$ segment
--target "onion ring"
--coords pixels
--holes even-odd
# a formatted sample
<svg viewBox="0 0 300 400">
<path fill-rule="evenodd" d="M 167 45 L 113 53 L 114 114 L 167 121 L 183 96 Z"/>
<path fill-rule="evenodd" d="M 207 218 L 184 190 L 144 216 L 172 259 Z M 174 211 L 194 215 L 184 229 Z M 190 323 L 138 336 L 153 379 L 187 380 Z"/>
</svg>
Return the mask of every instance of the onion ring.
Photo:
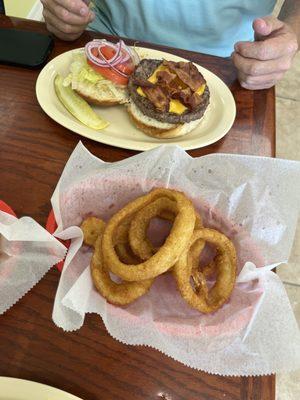
<svg viewBox="0 0 300 400">
<path fill-rule="evenodd" d="M 91 263 L 91 273 L 94 284 L 99 293 L 111 304 L 124 306 L 129 304 L 148 292 L 154 280 L 150 279 L 138 282 L 126 282 L 116 283 L 111 279 L 109 271 L 104 264 L 101 249 L 102 236 L 99 236 L 96 241 L 95 248 Z"/>
<path fill-rule="evenodd" d="M 194 271 L 198 271 L 199 269 L 199 256 L 204 248 L 205 244 L 205 241 L 200 239 L 196 241 L 193 245 L 192 244 L 188 253 L 188 263 L 192 265 L 193 272 Z"/>
<path fill-rule="evenodd" d="M 208 276 L 206 273 L 208 265 L 200 269 L 199 264 L 199 256 L 204 248 L 205 246 L 205 241 L 200 239 L 199 239 L 191 246 L 187 256 L 187 261 L 192 267 L 191 276 L 195 286 L 195 292 L 198 293 L 203 290 L 207 296 L 208 290 L 206 283 L 206 279 Z M 211 264 L 214 269 L 215 267 L 215 263 L 213 260 L 209 265 Z"/>
<path fill-rule="evenodd" d="M 84 242 L 85 244 L 95 248 L 91 263 L 91 272 L 93 281 L 96 288 L 103 297 L 112 304 L 119 305 L 126 305 L 134 301 L 139 297 L 146 293 L 151 287 L 153 280 L 149 280 L 140 282 L 127 282 L 117 283 L 112 280 L 110 276 L 109 271 L 104 265 L 102 261 L 101 250 L 101 241 L 105 226 L 105 222 L 102 220 L 95 217 L 86 218 L 81 225 L 84 235 Z"/>
<path fill-rule="evenodd" d="M 116 238 L 116 243 L 115 245 L 116 251 L 119 257 L 124 263 L 131 264 L 137 264 L 142 261 L 133 254 L 128 243 L 128 235 L 129 225 L 128 221 L 127 223 L 122 225 L 118 231 Z M 103 234 L 106 225 L 104 221 L 98 218 L 94 217 L 87 217 L 82 223 L 80 227 L 82 230 L 84 235 L 83 239 L 83 243 L 93 248 L 98 236 Z"/>
<path fill-rule="evenodd" d="M 103 258 L 104 262 L 114 274 L 127 281 L 141 281 L 146 279 L 153 278 L 170 269 L 178 259 L 188 244 L 194 230 L 196 218 L 194 208 L 191 202 L 183 193 L 168 189 L 161 188 L 154 190 L 148 194 L 140 197 L 128 204 L 113 216 L 107 224 L 103 235 L 102 246 Z M 137 265 L 131 264 L 128 265 L 121 262 L 114 248 L 114 236 L 118 226 L 125 220 L 152 202 L 161 197 L 166 197 L 176 203 L 176 216 L 171 231 L 164 244 L 151 258 Z"/>
<path fill-rule="evenodd" d="M 186 248 L 173 268 L 173 274 L 177 283 L 178 289 L 187 303 L 194 308 L 204 313 L 208 313 L 213 312 L 220 308 L 229 298 L 234 287 L 236 276 L 236 269 L 237 261 L 235 249 L 231 241 L 224 235 L 214 229 L 203 228 L 194 232 L 189 244 Z M 215 245 L 217 248 L 218 255 L 215 259 L 217 274 L 216 282 L 209 291 L 207 287 L 205 277 L 202 273 L 199 273 L 196 283 L 203 290 L 196 289 L 196 293 L 191 285 L 190 278 L 192 274 L 193 266 L 189 253 L 192 246 L 199 240 L 204 240 Z"/>
<path fill-rule="evenodd" d="M 236 276 L 237 258 L 235 249 L 232 242 L 224 235 L 213 229 L 203 228 L 200 216 L 196 213 L 192 203 L 183 193 L 174 190 L 160 188 L 153 191 L 132 201 L 114 215 L 107 224 L 100 219 L 93 217 L 86 218 L 81 225 L 85 244 L 94 247 L 94 252 L 91 263 L 91 273 L 94 284 L 99 293 L 110 303 L 121 306 L 129 304 L 144 294 L 150 289 L 155 277 L 166 272 L 172 272 L 181 295 L 189 305 L 201 312 L 208 313 L 217 311 L 229 298 L 234 287 Z M 151 219 L 156 217 L 162 218 L 173 222 L 172 228 L 163 245 L 159 248 L 154 247 L 147 236 L 147 232 Z M 216 255 L 212 261 L 206 265 L 199 265 L 199 257 L 207 242 L 211 244 L 216 248 Z M 212 288 L 208 286 L 207 279 L 213 275 L 217 276 Z M 111 277 L 111 272 L 120 278 L 123 282 L 118 283 Z"/>
<path fill-rule="evenodd" d="M 151 219 L 155 217 L 159 217 L 163 215 L 169 220 L 173 221 L 175 217 L 177 208 L 175 202 L 170 200 L 166 197 L 162 197 L 149 204 L 134 215 L 131 222 L 129 230 L 129 240 L 130 246 L 133 252 L 139 257 L 143 260 L 147 260 L 153 256 L 157 251 L 150 241 L 147 236 L 147 230 L 149 226 Z"/>
<path fill-rule="evenodd" d="M 147 232 L 151 219 L 157 217 L 173 222 L 176 216 L 176 203 L 165 197 L 161 197 L 148 205 L 135 214 L 131 222 L 129 232 L 129 242 L 132 250 L 141 260 L 147 260 L 159 250 L 153 246 L 147 236 Z M 202 226 L 202 222 L 200 216 L 196 213 L 195 229 L 200 229 Z"/>
<path fill-rule="evenodd" d="M 83 240 L 86 245 L 94 247 L 94 245 L 98 237 L 99 236 L 103 234 L 105 227 L 105 222 L 102 220 L 98 218 L 94 217 L 87 217 L 82 223 L 80 227 L 82 229 L 83 233 Z"/>
<path fill-rule="evenodd" d="M 141 259 L 136 256 L 132 251 L 130 247 L 129 243 L 118 243 L 115 245 L 115 249 L 118 256 L 121 261 L 126 264 L 132 264 L 136 265 L 140 263 L 141 261 Z"/>
<path fill-rule="evenodd" d="M 133 264 L 135 265 L 140 263 L 141 259 L 136 256 L 133 252 L 128 242 L 129 240 L 128 235 L 129 237 L 129 230 L 132 218 L 132 216 L 128 217 L 117 227 L 116 234 L 114 240 L 114 246 L 117 254 L 120 260 L 126 264 Z"/>
</svg>

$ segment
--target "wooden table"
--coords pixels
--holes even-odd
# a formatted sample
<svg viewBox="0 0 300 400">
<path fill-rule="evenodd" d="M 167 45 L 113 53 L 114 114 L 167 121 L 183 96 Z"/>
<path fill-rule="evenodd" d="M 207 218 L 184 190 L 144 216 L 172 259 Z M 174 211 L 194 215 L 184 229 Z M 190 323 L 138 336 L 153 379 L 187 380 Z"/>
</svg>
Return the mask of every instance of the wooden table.
<svg viewBox="0 0 300 400">
<path fill-rule="evenodd" d="M 86 400 L 104 399 L 109 400 L 155 400 L 270 400 L 275 398 L 275 377 L 223 377 L 211 375 L 188 368 L 150 348 L 123 345 L 110 337 L 98 315 L 88 315 L 83 327 L 75 333 L 65 333 L 54 325 L 51 318 L 54 297 L 59 278 L 59 272 L 54 268 L 26 296 L 0 318 L 0 375 L 23 378 L 48 384 L 70 392 Z M 39 72 L 15 67 L 0 65 L 0 198 L 9 204 L 19 216 L 29 215 L 44 226 L 50 209 L 50 198 L 66 162 L 78 141 L 82 140 L 84 144 L 92 153 L 106 161 L 115 161 L 131 156 L 136 152 L 116 148 L 96 143 L 70 132 L 50 119 L 39 107 L 35 94 L 35 83 Z M 223 139 L 208 147 L 188 152 L 194 157 L 213 152 L 221 152 L 273 156 L 275 152 L 275 131 L 274 90 L 248 91 L 241 88 L 237 82 L 234 68 L 229 60 L 186 51 L 147 44 L 148 47 L 169 51 L 198 63 L 209 69 L 224 80 L 233 92 L 237 106 L 237 117 L 232 129 Z M 0 16 L 0 27 L 6 27 L 45 32 L 45 24 Z M 67 43 L 57 40 L 51 57 L 73 48 L 79 47 L 96 35 L 86 33 L 74 43 Z"/>
</svg>

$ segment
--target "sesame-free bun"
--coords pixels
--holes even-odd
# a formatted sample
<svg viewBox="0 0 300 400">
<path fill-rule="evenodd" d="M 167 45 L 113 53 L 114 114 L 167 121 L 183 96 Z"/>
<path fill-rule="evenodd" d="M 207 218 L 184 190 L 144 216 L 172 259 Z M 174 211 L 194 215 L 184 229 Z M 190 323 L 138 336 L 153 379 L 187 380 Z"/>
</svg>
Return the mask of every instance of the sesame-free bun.
<svg viewBox="0 0 300 400">
<path fill-rule="evenodd" d="M 203 118 L 186 123 L 177 124 L 165 123 L 156 120 L 156 119 L 149 117 L 142 113 L 135 104 L 132 102 L 127 106 L 127 110 L 132 121 L 138 129 L 142 131 L 149 136 L 161 139 L 169 139 L 177 137 L 183 136 L 195 129 L 199 124 Z"/>
<path fill-rule="evenodd" d="M 72 83 L 73 89 L 83 98 L 89 103 L 92 104 L 104 106 L 111 106 L 120 104 L 124 104 L 128 102 L 128 97 L 127 88 L 115 85 L 109 82 L 105 84 L 100 81 L 102 85 L 94 85 L 84 82 L 80 82 Z"/>
</svg>

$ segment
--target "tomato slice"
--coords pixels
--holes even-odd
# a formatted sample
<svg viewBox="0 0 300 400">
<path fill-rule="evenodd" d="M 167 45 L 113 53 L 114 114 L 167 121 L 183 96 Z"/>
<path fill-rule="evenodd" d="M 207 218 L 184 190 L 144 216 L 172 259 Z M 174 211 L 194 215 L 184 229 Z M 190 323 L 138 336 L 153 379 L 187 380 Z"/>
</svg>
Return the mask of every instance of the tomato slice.
<svg viewBox="0 0 300 400">
<path fill-rule="evenodd" d="M 87 59 L 88 64 L 97 72 L 106 78 L 117 84 L 122 85 L 127 85 L 128 81 L 128 78 L 123 76 L 113 69 L 108 67 L 102 67 L 94 64 L 91 60 Z M 126 63 L 120 64 L 115 67 L 117 69 L 121 72 L 126 73 L 124 74 L 130 75 L 134 70 L 134 63 L 129 59 Z M 108 46 L 104 46 L 100 49 L 103 55 L 106 59 L 111 59 L 115 54 L 115 50 Z M 99 57 L 98 49 L 92 48 L 92 53 L 95 57 Z"/>
<path fill-rule="evenodd" d="M 103 46 L 101 49 L 101 51 L 103 55 L 107 60 L 112 58 L 115 54 L 116 53 L 114 49 L 109 46 Z M 93 55 L 95 51 L 97 52 L 97 56 L 99 55 L 97 49 L 92 49 L 92 51 Z"/>
</svg>

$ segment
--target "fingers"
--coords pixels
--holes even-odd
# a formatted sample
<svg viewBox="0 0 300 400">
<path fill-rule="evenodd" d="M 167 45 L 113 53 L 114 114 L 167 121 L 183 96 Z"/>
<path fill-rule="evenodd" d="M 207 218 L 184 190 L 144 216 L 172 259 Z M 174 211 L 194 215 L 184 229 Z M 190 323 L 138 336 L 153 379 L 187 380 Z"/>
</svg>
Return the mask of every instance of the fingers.
<svg viewBox="0 0 300 400">
<path fill-rule="evenodd" d="M 242 86 L 249 89 L 262 89 L 271 87 L 278 81 L 291 66 L 293 58 L 298 48 L 297 38 L 295 33 L 290 29 L 288 25 L 274 17 L 270 16 L 256 19 L 253 23 L 253 28 L 257 37 L 261 38 L 253 42 L 237 42 L 234 47 L 235 50 L 232 56 L 233 63 L 238 71 L 238 78 Z"/>
<path fill-rule="evenodd" d="M 234 52 L 232 55 L 232 60 L 236 68 L 241 72 L 246 75 L 253 76 L 253 77 L 275 73 L 284 73 L 291 67 L 292 59 L 291 57 L 287 57 L 283 56 L 279 58 L 274 60 L 275 59 L 265 61 L 249 58 L 244 57 L 238 53 Z"/>
<path fill-rule="evenodd" d="M 277 36 L 269 38 L 263 41 L 247 42 L 237 42 L 234 47 L 236 52 L 242 56 L 248 58 L 266 61 L 268 60 L 277 59 L 285 55 L 291 55 L 296 52 L 298 47 L 296 37 L 291 32 L 287 32 Z"/>
<path fill-rule="evenodd" d="M 80 0 L 41 0 L 44 6 L 51 10 L 51 11 L 55 13 L 55 7 L 59 6 L 73 14 L 77 14 L 79 16 L 86 16 L 88 15 L 90 10 L 88 6 L 84 1 Z"/>
<path fill-rule="evenodd" d="M 262 18 L 258 18 L 254 20 L 252 25 L 256 38 L 256 40 L 260 40 L 261 37 L 267 36 L 271 34 L 272 32 L 277 30 L 283 28 L 284 24 L 283 22 L 272 16 L 267 16 Z"/>
<path fill-rule="evenodd" d="M 262 61 L 243 57 L 237 53 L 232 53 L 232 59 L 234 64 L 238 71 L 238 78 L 242 87 L 254 90 L 259 89 L 263 89 L 271 87 L 275 85 L 277 81 L 281 79 L 286 71 L 290 68 L 291 64 L 291 57 L 282 57 L 276 60 Z"/>
<path fill-rule="evenodd" d="M 61 7 L 62 6 L 56 6 L 52 8 L 45 8 L 46 14 L 47 16 L 47 12 L 53 16 L 59 21 L 62 23 L 69 24 L 67 25 L 83 26 L 87 25 L 89 22 L 89 16 L 83 17 L 76 14 L 74 14 L 70 12 L 66 9 Z"/>
<path fill-rule="evenodd" d="M 283 72 L 268 74 L 257 76 L 253 76 L 245 74 L 242 72 L 238 72 L 238 79 L 242 87 L 252 90 L 265 89 L 269 88 L 275 85 L 282 78 L 284 74 Z"/>
<path fill-rule="evenodd" d="M 58 37 L 64 40 L 73 40 L 80 36 L 86 27 L 88 23 L 92 21 L 94 17 L 94 13 L 90 11 L 88 7 L 80 0 L 42 0 L 44 7 L 43 14 L 49 31 L 53 33 Z M 84 13 L 80 10 L 85 10 Z"/>
<path fill-rule="evenodd" d="M 48 21 L 47 26 L 48 31 L 52 33 L 57 37 L 63 40 L 68 41 L 72 41 L 77 39 L 82 33 L 83 32 L 79 32 L 75 34 L 66 34 L 60 31 L 54 26 L 50 23 Z"/>
<path fill-rule="evenodd" d="M 75 25 L 69 24 L 64 21 L 57 18 L 55 14 L 53 14 L 50 10 L 46 9 L 45 9 L 43 14 L 44 14 L 45 19 L 47 22 L 47 24 L 49 24 L 56 28 L 59 31 L 65 34 L 73 34 L 80 33 L 84 30 L 86 25 L 85 23 L 80 25 L 79 24 Z"/>
<path fill-rule="evenodd" d="M 88 6 L 88 3 L 90 2 L 86 2 L 82 0 L 54 0 L 55 2 L 64 6 L 69 12 L 83 16 L 87 16 L 89 14 L 90 10 Z"/>
<path fill-rule="evenodd" d="M 265 83 L 262 85 L 249 85 L 243 82 L 240 82 L 240 84 L 244 89 L 251 90 L 259 90 L 268 89 L 276 85 L 276 83 L 275 81 L 271 83 Z"/>
</svg>

